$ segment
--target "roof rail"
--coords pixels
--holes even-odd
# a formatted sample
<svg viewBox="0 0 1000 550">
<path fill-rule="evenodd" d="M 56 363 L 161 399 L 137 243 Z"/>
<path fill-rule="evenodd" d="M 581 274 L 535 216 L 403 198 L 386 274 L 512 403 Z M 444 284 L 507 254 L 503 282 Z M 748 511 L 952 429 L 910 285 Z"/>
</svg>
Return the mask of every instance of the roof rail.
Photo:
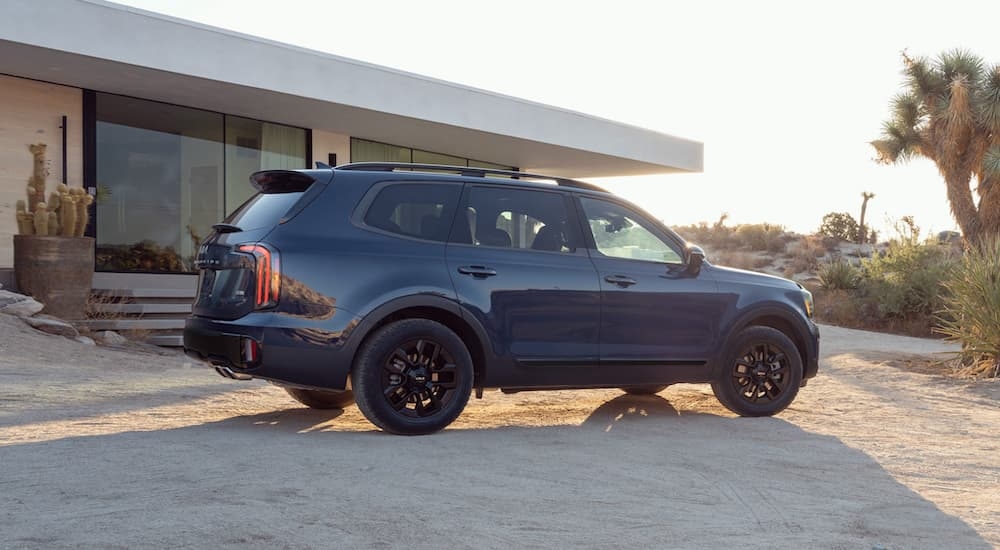
<svg viewBox="0 0 1000 550">
<path fill-rule="evenodd" d="M 560 186 L 584 189 L 602 192 L 608 191 L 596 185 L 572 179 L 517 171 L 495 169 L 479 167 L 430 164 L 383 162 L 358 162 L 336 166 L 335 170 L 380 171 L 392 172 L 398 170 L 410 170 L 434 172 L 448 172 L 457 173 L 463 176 L 476 177 L 485 177 L 489 175 L 499 175 L 521 180 L 546 180 L 554 182 Z"/>
</svg>

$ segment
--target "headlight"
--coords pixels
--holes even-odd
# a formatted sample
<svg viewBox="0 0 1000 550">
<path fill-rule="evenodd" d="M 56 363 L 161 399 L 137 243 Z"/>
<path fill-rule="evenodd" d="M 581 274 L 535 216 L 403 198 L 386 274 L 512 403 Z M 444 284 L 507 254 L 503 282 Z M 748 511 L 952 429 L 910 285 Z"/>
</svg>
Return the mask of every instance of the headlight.
<svg viewBox="0 0 1000 550">
<path fill-rule="evenodd" d="M 814 302 L 812 293 L 805 288 L 800 289 L 802 293 L 806 311 L 808 317 L 811 318 L 813 317 L 814 309 Z"/>
</svg>

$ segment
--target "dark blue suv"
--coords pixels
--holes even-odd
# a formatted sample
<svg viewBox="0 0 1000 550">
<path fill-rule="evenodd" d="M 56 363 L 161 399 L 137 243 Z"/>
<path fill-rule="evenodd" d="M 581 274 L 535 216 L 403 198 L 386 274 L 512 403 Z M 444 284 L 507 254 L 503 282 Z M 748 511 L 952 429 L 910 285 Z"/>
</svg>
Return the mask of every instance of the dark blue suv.
<svg viewBox="0 0 1000 550">
<path fill-rule="evenodd" d="M 634 205 L 588 183 L 516 172 L 430 165 L 360 163 L 314 170 L 257 172 L 250 178 L 258 193 L 216 227 L 198 252 L 199 291 L 183 335 L 186 353 L 213 364 L 220 374 L 235 379 L 263 378 L 283 387 L 299 402 L 315 408 L 344 408 L 355 401 L 366 417 L 383 431 L 421 435 L 445 428 L 460 414 L 474 389 L 478 398 L 486 387 L 516 391 L 614 387 L 635 394 L 657 393 L 672 383 L 708 382 L 723 405 L 741 416 L 773 415 L 787 407 L 807 380 L 817 374 L 819 333 L 813 321 L 811 293 L 790 280 L 710 265 L 702 252 Z"/>
</svg>

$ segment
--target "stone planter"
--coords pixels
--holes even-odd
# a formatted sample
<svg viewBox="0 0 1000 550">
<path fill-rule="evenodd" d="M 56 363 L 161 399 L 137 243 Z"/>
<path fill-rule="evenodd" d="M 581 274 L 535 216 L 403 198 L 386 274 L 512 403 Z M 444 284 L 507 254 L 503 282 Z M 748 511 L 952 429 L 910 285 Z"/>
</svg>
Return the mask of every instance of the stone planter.
<svg viewBox="0 0 1000 550">
<path fill-rule="evenodd" d="M 86 306 L 91 290 L 94 266 L 94 239 L 89 237 L 14 235 L 14 267 L 16 284 L 20 292 L 29 295 L 45 305 L 43 312 L 63 319 L 76 320 L 85 319 Z"/>
</svg>

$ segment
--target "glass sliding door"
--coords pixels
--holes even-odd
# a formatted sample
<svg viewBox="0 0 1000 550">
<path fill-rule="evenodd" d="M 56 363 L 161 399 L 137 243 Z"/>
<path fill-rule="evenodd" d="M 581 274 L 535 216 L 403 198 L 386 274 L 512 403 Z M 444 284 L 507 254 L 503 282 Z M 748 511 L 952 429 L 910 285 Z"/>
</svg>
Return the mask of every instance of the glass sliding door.
<svg viewBox="0 0 1000 550">
<path fill-rule="evenodd" d="M 248 180 L 250 173 L 265 169 L 299 169 L 307 167 L 307 130 L 196 109 L 95 92 L 95 154 L 97 197 L 95 220 L 96 234 L 96 270 L 101 271 L 151 272 L 194 272 L 193 261 L 200 243 L 217 223 L 255 193 Z"/>
<path fill-rule="evenodd" d="M 249 182 L 249 175 L 257 171 L 275 169 L 301 169 L 307 167 L 306 142 L 306 130 L 299 128 L 287 126 L 234 116 L 225 116 L 226 152 L 225 213 L 229 214 L 254 194 L 254 190 Z"/>
</svg>

